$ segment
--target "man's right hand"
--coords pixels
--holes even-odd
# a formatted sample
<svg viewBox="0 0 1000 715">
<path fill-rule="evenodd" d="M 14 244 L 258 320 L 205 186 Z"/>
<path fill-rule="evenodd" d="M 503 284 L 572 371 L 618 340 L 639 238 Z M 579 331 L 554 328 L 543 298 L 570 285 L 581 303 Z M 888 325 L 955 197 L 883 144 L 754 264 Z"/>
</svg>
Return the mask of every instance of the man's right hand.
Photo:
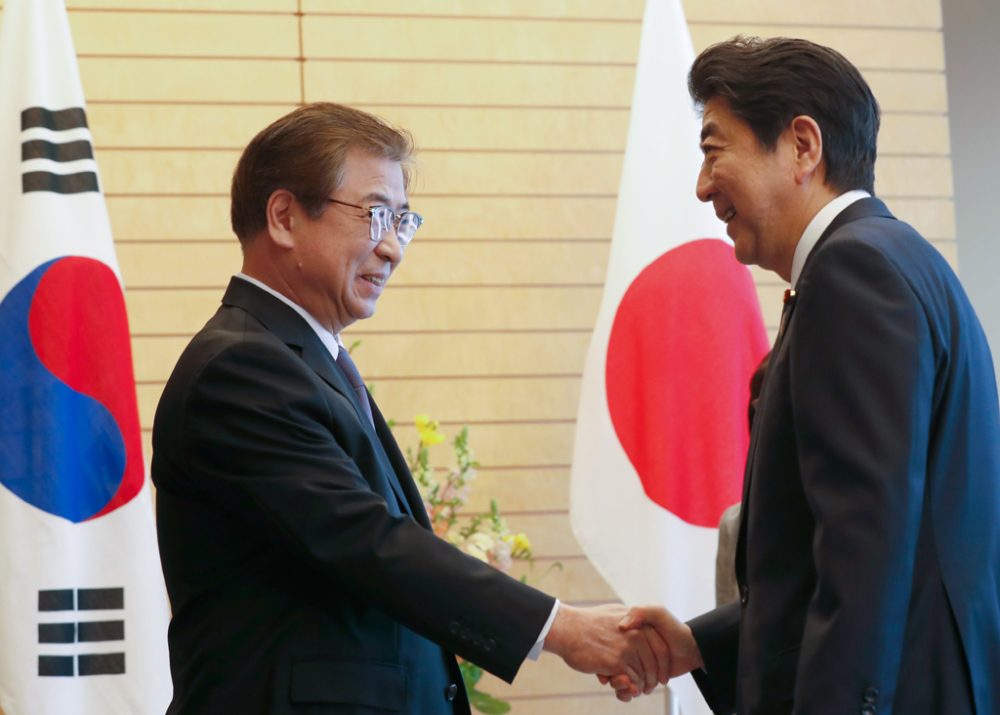
<svg viewBox="0 0 1000 715">
<path fill-rule="evenodd" d="M 626 628 L 620 626 L 628 616 L 625 606 L 611 604 L 588 608 L 575 608 L 561 603 L 556 617 L 545 640 L 544 649 L 560 656 L 571 667 L 579 671 L 607 677 L 622 674 L 621 691 L 632 697 L 652 691 L 658 683 L 665 683 L 671 670 L 671 665 L 667 645 L 655 630 L 638 626 Z"/>
<path fill-rule="evenodd" d="M 668 679 L 682 675 L 704 666 L 700 650 L 688 625 L 678 620 L 664 608 L 657 606 L 632 607 L 619 624 L 619 628 L 627 632 L 652 628 L 666 644 L 669 650 L 668 666 Z M 628 673 L 621 673 L 609 678 L 598 677 L 602 683 L 609 683 L 615 689 L 618 699 L 627 702 L 637 695 L 636 686 Z"/>
</svg>

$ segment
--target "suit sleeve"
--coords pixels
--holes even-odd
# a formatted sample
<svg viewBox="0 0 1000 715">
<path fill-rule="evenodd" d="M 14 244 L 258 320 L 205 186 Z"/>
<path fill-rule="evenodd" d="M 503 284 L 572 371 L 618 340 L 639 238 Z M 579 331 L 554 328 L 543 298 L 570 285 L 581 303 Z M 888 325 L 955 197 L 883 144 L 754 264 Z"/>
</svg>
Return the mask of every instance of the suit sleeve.
<svg viewBox="0 0 1000 715">
<path fill-rule="evenodd" d="M 789 339 L 790 386 L 803 490 L 815 521 L 813 548 L 816 583 L 806 616 L 795 687 L 795 713 L 838 713 L 855 711 L 866 688 L 877 688 L 880 702 L 891 701 L 899 671 L 920 523 L 924 506 L 928 436 L 934 377 L 934 352 L 924 311 L 907 280 L 876 245 L 857 240 L 830 241 L 823 245 L 800 291 Z"/>
<path fill-rule="evenodd" d="M 554 599 L 455 549 L 407 517 L 393 515 L 365 479 L 341 442 L 359 438 L 353 411 L 309 369 L 283 346 L 262 340 L 237 343 L 216 354 L 192 380 L 182 407 L 184 473 L 197 476 L 200 488 L 246 523 L 327 581 L 380 608 L 407 627 L 510 682 L 552 610 Z"/>
<path fill-rule="evenodd" d="M 704 668 L 693 671 L 692 675 L 707 703 L 715 715 L 731 715 L 735 710 L 735 696 L 737 673 L 737 661 L 741 604 L 737 600 L 719 607 L 688 622 L 705 664 Z"/>
</svg>

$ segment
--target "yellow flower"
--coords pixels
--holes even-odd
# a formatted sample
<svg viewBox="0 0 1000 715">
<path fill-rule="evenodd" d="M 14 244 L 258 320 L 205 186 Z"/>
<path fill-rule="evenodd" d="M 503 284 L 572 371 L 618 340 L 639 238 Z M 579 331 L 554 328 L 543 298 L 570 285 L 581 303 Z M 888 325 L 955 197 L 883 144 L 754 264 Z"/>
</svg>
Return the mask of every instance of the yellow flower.
<svg viewBox="0 0 1000 715">
<path fill-rule="evenodd" d="M 431 420 L 429 416 L 425 414 L 419 414 L 414 419 L 415 424 L 418 431 L 420 441 L 423 446 L 432 446 L 441 443 L 445 440 L 445 436 L 438 431 L 438 422 Z"/>
<path fill-rule="evenodd" d="M 511 545 L 512 554 L 515 556 L 530 555 L 532 550 L 532 545 L 529 539 L 525 533 L 521 532 L 516 534 L 509 534 L 503 538 L 507 543 Z"/>
</svg>

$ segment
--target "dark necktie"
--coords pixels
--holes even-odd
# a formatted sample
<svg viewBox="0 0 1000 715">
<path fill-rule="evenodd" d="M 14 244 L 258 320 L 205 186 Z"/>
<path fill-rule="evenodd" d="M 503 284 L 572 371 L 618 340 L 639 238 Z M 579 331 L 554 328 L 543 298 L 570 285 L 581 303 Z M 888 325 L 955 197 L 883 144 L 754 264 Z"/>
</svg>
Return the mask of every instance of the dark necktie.
<svg viewBox="0 0 1000 715">
<path fill-rule="evenodd" d="M 354 362 L 350 357 L 346 348 L 341 347 L 338 352 L 338 356 L 336 362 L 353 388 L 370 423 L 374 426 L 373 417 L 366 388 L 359 372 Z"/>
<path fill-rule="evenodd" d="M 774 345 L 775 352 L 784 336 L 791 313 L 794 308 L 795 302 L 797 298 L 797 292 L 793 289 L 786 289 L 784 295 L 782 312 L 778 331 Z"/>
</svg>

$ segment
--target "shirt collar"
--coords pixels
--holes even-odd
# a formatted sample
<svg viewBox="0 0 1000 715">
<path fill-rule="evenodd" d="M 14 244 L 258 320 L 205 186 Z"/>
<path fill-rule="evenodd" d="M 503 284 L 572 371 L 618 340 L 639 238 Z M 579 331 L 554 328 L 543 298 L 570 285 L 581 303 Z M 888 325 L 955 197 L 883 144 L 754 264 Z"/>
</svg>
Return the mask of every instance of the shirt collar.
<svg viewBox="0 0 1000 715">
<path fill-rule="evenodd" d="M 339 334 L 335 334 L 325 328 L 310 314 L 303 308 L 282 294 L 260 281 L 239 271 L 235 277 L 250 283 L 278 299 L 296 311 L 314 331 L 335 361 L 339 356 L 339 351 L 341 346 Z"/>
<path fill-rule="evenodd" d="M 856 201 L 870 197 L 869 193 L 863 190 L 852 190 L 838 196 L 825 205 L 813 218 L 807 226 L 795 249 L 791 271 L 790 285 L 794 290 L 807 258 L 824 232 L 838 214 Z"/>
</svg>

